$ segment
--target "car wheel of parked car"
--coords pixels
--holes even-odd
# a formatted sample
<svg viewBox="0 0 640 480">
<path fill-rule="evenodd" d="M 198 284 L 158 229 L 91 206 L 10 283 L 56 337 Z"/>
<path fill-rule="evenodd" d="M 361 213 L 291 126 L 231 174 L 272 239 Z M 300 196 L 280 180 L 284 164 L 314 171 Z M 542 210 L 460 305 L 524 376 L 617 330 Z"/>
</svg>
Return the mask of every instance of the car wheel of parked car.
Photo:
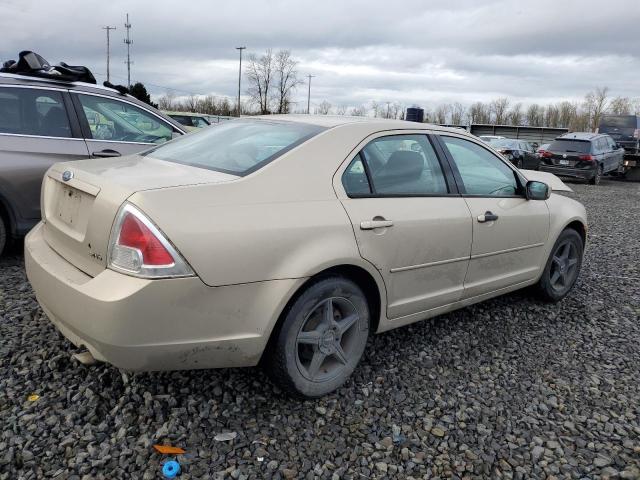
<svg viewBox="0 0 640 480">
<path fill-rule="evenodd" d="M 561 233 L 554 246 L 538 284 L 538 288 L 544 299 L 554 302 L 559 301 L 567 295 L 575 283 L 581 267 L 584 244 L 581 236 L 574 229 L 566 229 Z"/>
<path fill-rule="evenodd" d="M 599 165 L 596 171 L 596 172 L 592 178 L 589 183 L 593 185 L 599 185 L 603 174 L 603 169 L 602 165 Z"/>
<path fill-rule="evenodd" d="M 305 397 L 319 397 L 337 389 L 351 374 L 362 356 L 368 337 L 370 314 L 367 300 L 361 289 L 353 282 L 343 277 L 335 276 L 322 279 L 310 285 L 299 295 L 285 312 L 268 351 L 265 366 L 272 379 L 282 388 L 289 393 Z"/>
<path fill-rule="evenodd" d="M 7 228 L 4 220 L 1 215 L 0 217 L 0 254 L 1 256 L 4 251 L 4 250 L 7 245 Z"/>
</svg>

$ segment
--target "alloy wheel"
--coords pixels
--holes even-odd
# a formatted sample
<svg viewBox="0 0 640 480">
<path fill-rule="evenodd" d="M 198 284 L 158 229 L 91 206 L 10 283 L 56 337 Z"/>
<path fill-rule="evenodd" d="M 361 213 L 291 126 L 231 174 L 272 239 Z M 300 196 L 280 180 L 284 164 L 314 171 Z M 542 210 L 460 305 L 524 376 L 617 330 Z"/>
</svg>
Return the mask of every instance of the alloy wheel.
<svg viewBox="0 0 640 480">
<path fill-rule="evenodd" d="M 575 280 L 577 273 L 579 260 L 578 255 L 578 250 L 573 242 L 569 239 L 559 244 L 553 255 L 549 274 L 551 287 L 557 291 L 561 291 L 570 287 Z"/>
</svg>

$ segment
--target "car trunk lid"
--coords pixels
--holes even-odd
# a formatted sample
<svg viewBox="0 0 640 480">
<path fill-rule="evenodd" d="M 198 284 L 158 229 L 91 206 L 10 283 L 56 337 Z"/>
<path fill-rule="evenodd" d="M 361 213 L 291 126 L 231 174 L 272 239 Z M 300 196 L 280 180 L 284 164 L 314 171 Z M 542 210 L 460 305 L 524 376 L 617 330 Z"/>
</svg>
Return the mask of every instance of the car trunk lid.
<svg viewBox="0 0 640 480">
<path fill-rule="evenodd" d="M 97 159 L 60 163 L 53 166 L 45 176 L 42 193 L 42 210 L 45 240 L 59 255 L 90 276 L 95 276 L 106 268 L 108 243 L 114 219 L 121 205 L 135 192 L 190 185 L 226 182 L 239 178 L 225 173 L 135 155 L 116 159 Z"/>
</svg>

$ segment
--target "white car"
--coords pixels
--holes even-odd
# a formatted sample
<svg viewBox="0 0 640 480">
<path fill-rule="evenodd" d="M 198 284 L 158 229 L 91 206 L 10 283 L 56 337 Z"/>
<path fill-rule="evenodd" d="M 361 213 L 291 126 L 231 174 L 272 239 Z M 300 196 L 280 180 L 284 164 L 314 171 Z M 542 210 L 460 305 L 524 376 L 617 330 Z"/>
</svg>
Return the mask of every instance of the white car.
<svg viewBox="0 0 640 480">
<path fill-rule="evenodd" d="M 135 156 L 60 163 L 50 168 L 43 186 L 44 219 L 25 239 L 26 270 L 44 312 L 68 339 L 87 348 L 95 358 L 129 370 L 189 369 L 256 365 L 262 360 L 269 374 L 288 392 L 314 398 L 338 388 L 357 366 L 370 333 L 380 333 L 534 284 L 546 300 L 557 301 L 567 295 L 578 277 L 586 238 L 586 217 L 583 205 L 553 191 L 569 189 L 555 175 L 519 170 L 475 137 L 461 130 L 404 121 L 301 115 L 233 120 L 183 137 Z"/>
</svg>

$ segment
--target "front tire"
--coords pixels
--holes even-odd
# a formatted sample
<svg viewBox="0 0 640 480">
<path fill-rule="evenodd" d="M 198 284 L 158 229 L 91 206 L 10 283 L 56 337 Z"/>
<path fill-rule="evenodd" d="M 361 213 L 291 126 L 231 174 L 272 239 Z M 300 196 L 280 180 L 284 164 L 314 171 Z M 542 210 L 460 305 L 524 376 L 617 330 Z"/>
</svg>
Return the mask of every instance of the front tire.
<svg viewBox="0 0 640 480">
<path fill-rule="evenodd" d="M 332 276 L 317 281 L 308 286 L 293 302 L 286 311 L 279 327 L 275 332 L 267 352 L 264 365 L 272 380 L 286 392 L 295 396 L 310 398 L 317 398 L 335 390 L 343 384 L 352 373 L 361 358 L 368 338 L 370 315 L 367 299 L 361 289 L 349 279 L 339 276 Z"/>
<path fill-rule="evenodd" d="M 538 284 L 538 289 L 543 299 L 552 302 L 557 302 L 564 298 L 574 286 L 579 274 L 582 262 L 584 245 L 582 238 L 574 229 L 566 229 L 560 235 L 555 243 Z"/>
</svg>

